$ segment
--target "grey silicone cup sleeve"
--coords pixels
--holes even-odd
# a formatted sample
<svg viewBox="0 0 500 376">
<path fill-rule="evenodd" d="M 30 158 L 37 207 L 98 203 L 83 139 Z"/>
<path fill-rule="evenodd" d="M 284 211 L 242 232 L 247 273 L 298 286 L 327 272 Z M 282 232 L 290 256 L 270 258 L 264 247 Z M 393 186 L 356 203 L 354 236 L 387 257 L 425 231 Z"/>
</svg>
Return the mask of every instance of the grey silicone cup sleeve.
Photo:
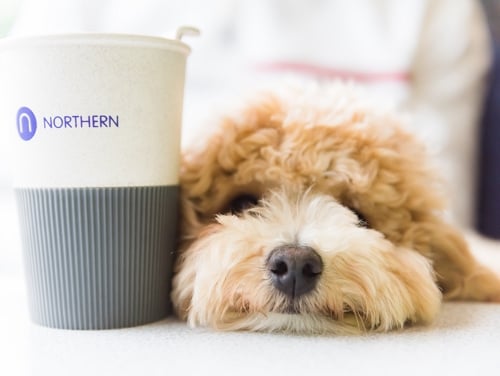
<svg viewBox="0 0 500 376">
<path fill-rule="evenodd" d="M 170 313 L 169 293 L 176 243 L 176 227 L 178 211 L 178 186 L 153 186 L 149 187 L 96 188 L 16 189 L 19 216 L 27 282 L 28 299 L 31 317 L 34 322 L 44 326 L 68 329 L 105 329 L 135 326 L 162 319 Z"/>
</svg>

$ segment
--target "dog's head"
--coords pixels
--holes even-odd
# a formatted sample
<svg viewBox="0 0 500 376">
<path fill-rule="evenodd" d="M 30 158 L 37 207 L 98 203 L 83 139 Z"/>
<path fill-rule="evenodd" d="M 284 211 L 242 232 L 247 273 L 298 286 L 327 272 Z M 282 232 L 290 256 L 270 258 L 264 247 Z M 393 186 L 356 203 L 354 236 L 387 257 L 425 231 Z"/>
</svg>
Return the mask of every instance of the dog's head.
<svg viewBox="0 0 500 376">
<path fill-rule="evenodd" d="M 433 217 L 442 204 L 426 165 L 423 150 L 392 116 L 371 110 L 346 88 L 336 88 L 322 97 L 306 95 L 288 96 L 266 96 L 231 118 L 224 119 L 218 129 L 197 151 L 185 152 L 181 176 L 182 200 L 182 242 L 174 279 L 172 297 L 177 313 L 191 323 L 226 329 L 274 330 L 346 332 L 366 328 L 384 330 L 402 326 L 406 322 L 428 321 L 437 313 L 440 297 L 429 261 L 411 248 L 418 248 L 420 224 Z"/>
</svg>

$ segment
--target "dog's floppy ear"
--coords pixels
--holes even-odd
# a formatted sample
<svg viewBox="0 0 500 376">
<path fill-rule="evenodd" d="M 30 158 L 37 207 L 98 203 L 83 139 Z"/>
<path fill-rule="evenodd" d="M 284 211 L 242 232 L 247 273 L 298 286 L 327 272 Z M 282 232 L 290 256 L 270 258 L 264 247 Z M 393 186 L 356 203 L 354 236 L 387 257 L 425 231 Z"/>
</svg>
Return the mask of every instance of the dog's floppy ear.
<svg viewBox="0 0 500 376">
<path fill-rule="evenodd" d="M 466 241 L 457 229 L 440 219 L 436 218 L 426 225 L 429 237 L 429 256 L 433 263 L 439 285 L 443 291 L 445 299 L 456 300 L 454 299 L 481 301 L 491 301 L 500 302 L 500 276 L 478 262 L 470 251 Z"/>
</svg>

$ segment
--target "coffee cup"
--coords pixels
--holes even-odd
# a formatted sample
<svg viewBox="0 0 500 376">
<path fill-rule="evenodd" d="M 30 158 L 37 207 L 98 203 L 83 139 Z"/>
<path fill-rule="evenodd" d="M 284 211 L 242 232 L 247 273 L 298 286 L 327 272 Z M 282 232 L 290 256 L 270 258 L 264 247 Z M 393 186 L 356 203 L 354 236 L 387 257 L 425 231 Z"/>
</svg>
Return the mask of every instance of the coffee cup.
<svg viewBox="0 0 500 376">
<path fill-rule="evenodd" d="M 176 235 L 179 180 L 180 139 L 186 60 L 191 48 L 179 39 L 121 34 L 67 34 L 61 35 L 6 38 L 0 41 L 0 125 L 9 128 L 12 149 L 13 183 L 18 209 L 30 314 L 33 321 L 44 326 L 69 329 L 107 329 L 139 325 L 165 318 L 170 312 L 169 294 Z"/>
</svg>

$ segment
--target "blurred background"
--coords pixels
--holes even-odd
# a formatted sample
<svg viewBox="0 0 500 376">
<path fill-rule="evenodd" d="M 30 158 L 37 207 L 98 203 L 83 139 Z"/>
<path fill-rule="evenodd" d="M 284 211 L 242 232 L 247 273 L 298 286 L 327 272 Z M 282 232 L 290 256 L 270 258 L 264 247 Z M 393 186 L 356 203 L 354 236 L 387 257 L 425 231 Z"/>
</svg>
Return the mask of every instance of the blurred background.
<svg viewBox="0 0 500 376">
<path fill-rule="evenodd" d="M 192 25 L 201 29 L 202 37 L 185 40 L 193 49 L 189 59 L 184 114 L 183 146 L 187 146 L 211 120 L 215 112 L 223 112 L 227 105 L 254 87 L 290 79 L 326 83 L 338 79 L 352 81 L 366 88 L 373 96 L 401 112 L 409 130 L 417 135 L 426 145 L 447 185 L 451 206 L 449 218 L 465 228 L 476 228 L 485 235 L 500 238 L 500 108 L 500 100 L 496 41 L 500 41 L 500 6 L 496 0 L 286 0 L 0 0 L 0 37 L 68 32 L 109 32 L 132 33 L 174 37 L 176 28 L 182 25 Z M 0 187 L 9 187 L 8 142 L 4 124 L 0 124 Z"/>
</svg>

